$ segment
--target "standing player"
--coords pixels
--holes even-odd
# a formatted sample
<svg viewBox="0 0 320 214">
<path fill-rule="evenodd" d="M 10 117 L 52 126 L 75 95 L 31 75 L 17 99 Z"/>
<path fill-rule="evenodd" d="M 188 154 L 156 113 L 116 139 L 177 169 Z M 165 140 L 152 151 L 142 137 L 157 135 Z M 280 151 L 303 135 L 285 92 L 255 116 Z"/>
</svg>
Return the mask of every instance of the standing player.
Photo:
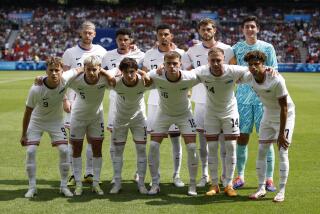
<svg viewBox="0 0 320 214">
<path fill-rule="evenodd" d="M 148 158 L 149 162 L 149 166 L 152 178 L 152 186 L 149 192 L 150 195 L 154 195 L 160 193 L 159 181 L 160 145 L 164 137 L 166 137 L 168 132 L 169 127 L 173 124 L 176 124 L 180 130 L 184 138 L 188 154 L 188 165 L 190 181 L 188 192 L 188 194 L 192 196 L 197 195 L 196 188 L 196 180 L 198 165 L 198 156 L 196 150 L 196 127 L 191 110 L 191 104 L 188 95 L 188 90 L 193 86 L 198 83 L 195 73 L 180 70 L 181 64 L 181 55 L 175 51 L 170 51 L 164 55 L 164 67 L 165 71 L 164 75 L 159 76 L 154 69 L 150 73 L 150 78 L 152 78 L 154 84 L 157 89 L 160 99 L 159 106 L 156 113 L 151 134 L 151 140 L 149 154 Z"/>
<path fill-rule="evenodd" d="M 100 45 L 92 44 L 93 39 L 96 35 L 95 26 L 92 22 L 86 21 L 82 23 L 80 30 L 80 40 L 77 45 L 71 48 L 67 49 L 63 55 L 64 70 L 68 70 L 71 68 L 75 68 L 83 66 L 84 59 L 90 56 L 95 55 L 99 56 L 101 58 L 106 54 L 106 50 Z M 84 178 L 84 182 L 92 183 L 93 176 L 92 153 L 92 147 L 90 141 L 87 146 L 86 157 L 86 168 Z M 68 88 L 67 97 L 64 102 L 64 108 L 67 113 L 65 120 L 66 127 L 70 127 L 71 106 L 74 101 L 76 95 L 74 91 Z M 71 186 L 75 184 L 74 178 L 73 174 L 69 179 L 68 185 Z M 70 159 L 72 161 L 72 147 L 69 143 Z"/>
<path fill-rule="evenodd" d="M 224 191 L 226 195 L 232 197 L 237 195 L 237 194 L 232 185 L 232 180 L 236 165 L 236 141 L 239 134 L 239 116 L 237 108 L 237 102 L 234 93 L 235 82 L 242 77 L 248 70 L 247 67 L 223 64 L 224 60 L 224 52 L 221 48 L 213 47 L 208 53 L 208 65 L 201 66 L 194 70 L 201 81 L 205 85 L 207 92 L 207 96 L 205 114 L 204 125 L 208 147 L 208 162 L 212 183 L 206 195 L 212 196 L 220 192 L 218 181 L 218 137 L 222 130 L 225 138 L 226 160 L 226 169 L 224 183 L 225 188 Z"/>
<path fill-rule="evenodd" d="M 73 150 L 73 161 L 72 161 L 76 186 L 74 194 L 77 195 L 82 195 L 82 184 L 81 180 L 82 166 L 82 160 L 81 155 L 83 144 L 83 140 L 85 135 L 92 146 L 93 156 L 93 174 L 92 191 L 100 195 L 104 194 L 99 185 L 101 168 L 102 166 L 102 144 L 104 137 L 104 124 L 102 103 L 105 90 L 107 87 L 106 79 L 101 77 L 101 58 L 95 55 L 87 57 L 84 61 L 84 73 L 76 77 L 70 86 L 76 93 L 76 98 L 73 105 L 71 114 L 70 140 Z"/>
<path fill-rule="evenodd" d="M 165 24 L 157 26 L 156 30 L 157 36 L 157 40 L 158 46 L 147 51 L 144 59 L 143 60 L 143 71 L 149 71 L 153 69 L 157 69 L 164 61 L 164 55 L 170 51 L 175 51 L 182 55 L 185 53 L 182 49 L 175 48 L 175 45 L 172 43 L 173 37 L 170 26 Z M 173 180 L 173 184 L 177 187 L 184 187 L 184 184 L 180 177 L 180 172 L 182 156 L 182 149 L 180 141 L 180 133 L 176 126 L 172 125 L 169 130 L 169 133 L 172 144 L 173 159 L 174 165 Z M 148 131 L 151 132 L 152 128 L 153 121 L 159 104 L 159 96 L 157 90 L 151 90 L 149 95 L 148 102 L 148 114 L 147 119 Z M 159 180 L 160 178 L 160 171 L 159 173 Z"/>
<path fill-rule="evenodd" d="M 32 86 L 27 99 L 23 122 L 22 136 L 20 141 L 22 145 L 27 147 L 26 169 L 29 180 L 29 189 L 25 196 L 27 198 L 31 198 L 35 196 L 37 192 L 36 187 L 36 151 L 43 133 L 47 131 L 51 139 L 52 145 L 58 149 L 60 158 L 59 166 L 61 178 L 60 191 L 63 194 L 67 197 L 72 197 L 73 195 L 67 187 L 67 178 L 70 165 L 68 158 L 67 135 L 63 123 L 63 113 L 62 104 L 66 89 L 70 83 L 71 80 L 78 74 L 77 70 L 73 70 L 63 73 L 63 66 L 61 58 L 48 58 L 46 76 L 43 81 L 43 84 L 39 86 Z"/>
<path fill-rule="evenodd" d="M 272 76 L 267 72 L 264 66 L 266 59 L 266 55 L 260 51 L 251 51 L 245 55 L 244 59 L 248 64 L 251 74 L 247 75 L 243 78 L 243 82 L 248 83 L 259 96 L 264 106 L 264 112 L 262 117 L 259 135 L 259 151 L 256 166 L 259 183 L 258 191 L 248 197 L 252 199 L 257 199 L 266 196 L 266 173 L 267 165 L 266 163 L 267 153 L 273 145 L 272 143 L 277 142 L 279 150 L 279 166 L 280 186 L 279 191 L 273 199 L 274 202 L 282 202 L 285 198 L 285 185 L 286 185 L 289 172 L 289 166 L 288 149 L 290 144 L 291 144 L 295 121 L 295 106 L 290 96 L 286 87 L 285 81 L 281 75 Z"/>
<path fill-rule="evenodd" d="M 240 118 L 240 136 L 237 142 L 237 165 L 238 177 L 233 182 L 234 188 L 236 189 L 242 187 L 245 183 L 244 174 L 248 153 L 247 145 L 249 141 L 250 134 L 255 124 L 257 134 L 258 133 L 263 112 L 262 104 L 260 100 L 249 85 L 243 84 L 244 85 L 239 85 L 236 93 L 236 97 L 238 102 L 238 107 Z M 257 39 L 257 35 L 260 29 L 260 26 L 257 17 L 253 16 L 249 16 L 242 21 L 242 30 L 245 37 L 245 41 L 239 42 L 233 46 L 233 48 L 236 60 L 236 64 L 241 65 L 248 65 L 244 60 L 245 54 L 253 50 L 259 50 L 265 53 L 267 57 L 265 65 L 277 69 L 277 62 L 274 47 L 270 44 Z M 266 187 L 268 191 L 275 191 L 276 189 L 273 184 L 274 159 L 274 147 L 269 147 L 267 162 L 267 174 Z"/>
<path fill-rule="evenodd" d="M 129 130 L 130 129 L 135 143 L 137 158 L 138 185 L 138 189 L 141 194 L 147 194 L 148 192 L 145 186 L 144 181 L 147 166 L 146 149 L 146 142 L 147 138 L 146 133 L 146 123 L 144 99 L 144 91 L 146 90 L 143 79 L 138 73 L 138 65 L 135 59 L 129 58 L 124 58 L 120 63 L 119 68 L 122 74 L 121 76 L 114 78 L 115 83 L 114 90 L 117 93 L 115 99 L 115 108 L 112 135 L 112 139 L 114 146 L 113 168 L 114 170 L 114 184 L 110 192 L 112 194 L 117 194 L 121 189 L 121 175 L 123 163 L 123 153 Z"/>
<path fill-rule="evenodd" d="M 234 55 L 231 46 L 225 44 L 215 40 L 216 28 L 216 23 L 212 19 L 206 18 L 201 20 L 198 24 L 197 28 L 201 38 L 202 42 L 190 47 L 185 56 L 188 56 L 183 60 L 184 66 L 187 70 L 208 64 L 208 53 L 210 48 L 217 47 L 221 48 L 224 52 L 224 63 L 227 65 Z M 208 171 L 208 148 L 204 133 L 204 116 L 206 100 L 206 91 L 205 87 L 202 83 L 193 87 L 192 91 L 191 100 L 195 102 L 194 114 L 194 118 L 197 125 L 197 129 L 199 134 L 200 150 L 200 157 L 202 164 L 202 176 L 200 181 L 197 185 L 197 187 L 204 187 L 209 180 Z M 223 140 L 223 135 L 220 135 L 219 141 L 221 142 L 220 155 L 222 162 L 222 181 L 225 177 L 225 152 Z"/>
<path fill-rule="evenodd" d="M 122 59 L 128 57 L 134 59 L 138 64 L 138 65 L 142 63 L 142 60 L 145 54 L 139 49 L 132 49 L 133 38 L 132 37 L 132 30 L 125 28 L 119 28 L 116 33 L 116 37 L 117 49 L 111 50 L 106 53 L 102 60 L 102 67 L 106 69 L 112 69 L 118 67 Z M 116 111 L 115 107 L 115 103 L 116 93 L 112 90 L 110 90 L 109 99 L 109 105 L 108 122 L 107 129 L 112 131 L 114 117 Z M 110 156 L 113 163 L 114 159 L 114 154 L 115 150 L 114 146 L 111 135 L 110 152 Z M 138 182 L 139 179 L 136 172 L 135 179 Z"/>
</svg>

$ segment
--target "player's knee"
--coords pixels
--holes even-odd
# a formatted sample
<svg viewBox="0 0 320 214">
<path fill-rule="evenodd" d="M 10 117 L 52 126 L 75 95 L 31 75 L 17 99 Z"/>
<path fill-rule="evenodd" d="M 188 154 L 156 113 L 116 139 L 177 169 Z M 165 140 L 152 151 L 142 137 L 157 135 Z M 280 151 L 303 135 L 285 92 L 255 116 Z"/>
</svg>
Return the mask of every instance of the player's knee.
<svg viewBox="0 0 320 214">
<path fill-rule="evenodd" d="M 247 145 L 249 141 L 250 135 L 251 134 L 244 133 L 240 133 L 240 135 L 237 139 L 237 144 L 242 145 Z"/>
<path fill-rule="evenodd" d="M 29 145 L 27 148 L 27 152 L 26 150 L 27 156 L 27 162 L 35 160 L 37 146 L 35 145 Z"/>
<path fill-rule="evenodd" d="M 83 144 L 82 141 L 72 141 L 72 145 L 73 155 L 74 158 L 77 158 L 81 156 L 82 148 Z"/>
<path fill-rule="evenodd" d="M 64 159 L 68 157 L 69 152 L 68 145 L 66 144 L 60 144 L 62 145 L 58 145 L 57 148 L 59 152 L 60 156 L 60 158 L 64 158 Z"/>
</svg>

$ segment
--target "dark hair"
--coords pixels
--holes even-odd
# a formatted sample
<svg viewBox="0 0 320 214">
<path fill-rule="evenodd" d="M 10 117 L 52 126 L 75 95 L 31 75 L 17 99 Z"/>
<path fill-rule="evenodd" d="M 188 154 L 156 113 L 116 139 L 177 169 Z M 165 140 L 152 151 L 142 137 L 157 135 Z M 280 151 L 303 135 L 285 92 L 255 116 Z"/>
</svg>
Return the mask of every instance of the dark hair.
<svg viewBox="0 0 320 214">
<path fill-rule="evenodd" d="M 120 35 L 128 35 L 131 39 L 132 35 L 132 31 L 128 28 L 119 28 L 116 32 L 116 37 Z"/>
<path fill-rule="evenodd" d="M 119 69 L 123 72 L 130 68 L 134 68 L 136 70 L 138 69 L 138 65 L 136 61 L 136 60 L 127 57 L 125 58 L 120 62 Z"/>
<path fill-rule="evenodd" d="M 244 61 L 247 62 L 251 61 L 252 60 L 258 60 L 262 62 L 263 64 L 266 60 L 266 56 L 263 52 L 256 50 L 255 51 L 251 51 L 246 54 L 244 58 Z"/>
<path fill-rule="evenodd" d="M 243 28 L 246 22 L 254 21 L 255 22 L 257 27 L 260 28 L 260 24 L 257 17 L 253 15 L 249 15 L 251 16 L 248 16 L 243 19 L 241 25 L 242 23 L 242 28 Z"/>
<path fill-rule="evenodd" d="M 176 51 L 171 51 L 167 52 L 164 56 L 164 60 L 168 59 L 168 58 L 172 59 L 172 58 L 176 59 L 174 58 L 179 58 L 180 61 L 181 59 L 181 55 Z"/>
<path fill-rule="evenodd" d="M 171 32 L 171 28 L 170 25 L 166 24 L 161 24 L 157 26 L 156 29 L 157 34 L 159 30 L 169 29 L 170 33 Z"/>
<path fill-rule="evenodd" d="M 200 21 L 197 25 L 197 29 L 199 30 L 201 26 L 211 24 L 213 28 L 216 28 L 216 24 L 215 21 L 209 18 L 205 18 L 201 20 Z"/>
</svg>

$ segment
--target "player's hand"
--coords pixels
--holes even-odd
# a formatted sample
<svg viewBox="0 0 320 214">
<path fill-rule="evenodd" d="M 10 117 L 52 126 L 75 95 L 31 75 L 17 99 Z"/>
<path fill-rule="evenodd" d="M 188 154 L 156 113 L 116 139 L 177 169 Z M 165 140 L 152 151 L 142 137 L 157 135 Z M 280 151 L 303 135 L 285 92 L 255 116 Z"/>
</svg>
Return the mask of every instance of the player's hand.
<svg viewBox="0 0 320 214">
<path fill-rule="evenodd" d="M 111 87 L 115 87 L 116 83 L 116 79 L 114 78 L 107 78 L 108 83 Z"/>
<path fill-rule="evenodd" d="M 71 104 L 69 100 L 68 99 L 64 99 L 63 102 L 63 108 L 66 113 L 71 113 Z"/>
<path fill-rule="evenodd" d="M 286 140 L 288 139 L 286 139 L 284 134 L 279 134 L 278 140 L 277 141 L 278 149 L 280 150 L 281 147 L 285 149 L 286 150 L 288 149 L 289 145 L 288 141 Z"/>
<path fill-rule="evenodd" d="M 143 78 L 144 86 L 146 87 L 150 87 L 151 86 L 153 82 L 151 78 L 147 75 L 145 75 L 141 78 Z"/>
<path fill-rule="evenodd" d="M 137 45 L 133 44 L 131 46 L 130 44 L 130 49 L 131 51 L 135 51 L 139 49 L 138 48 Z"/>
<path fill-rule="evenodd" d="M 24 135 L 23 135 L 20 140 L 20 144 L 23 146 L 26 146 L 27 140 L 26 136 Z"/>
<path fill-rule="evenodd" d="M 156 72 L 159 76 L 163 76 L 162 75 L 164 72 L 164 66 L 162 64 L 157 68 Z"/>
<path fill-rule="evenodd" d="M 271 74 L 272 77 L 277 76 L 279 74 L 277 70 L 272 69 L 271 67 L 267 67 L 266 70 L 266 72 Z"/>
<path fill-rule="evenodd" d="M 44 83 L 43 82 L 44 77 L 42 76 L 37 76 L 34 81 L 34 85 L 40 86 Z"/>
</svg>

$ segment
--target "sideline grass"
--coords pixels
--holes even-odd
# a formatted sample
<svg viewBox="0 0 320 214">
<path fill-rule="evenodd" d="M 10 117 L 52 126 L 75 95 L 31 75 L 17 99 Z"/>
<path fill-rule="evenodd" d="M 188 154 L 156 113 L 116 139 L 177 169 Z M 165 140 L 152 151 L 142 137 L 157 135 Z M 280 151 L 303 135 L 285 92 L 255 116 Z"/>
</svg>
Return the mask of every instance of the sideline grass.
<svg viewBox="0 0 320 214">
<path fill-rule="evenodd" d="M 251 201 L 246 197 L 256 189 L 257 181 L 255 170 L 255 162 L 257 146 L 255 134 L 250 140 L 249 159 L 246 171 L 246 187 L 238 192 L 239 196 L 232 199 L 226 197 L 222 194 L 211 198 L 204 196 L 205 188 L 198 189 L 198 197 L 190 197 L 186 195 L 187 187 L 179 189 L 172 186 L 171 181 L 172 174 L 171 147 L 170 142 L 166 141 L 161 144 L 161 192 L 159 196 L 151 197 L 139 195 L 136 189 L 136 185 L 132 180 L 135 169 L 135 150 L 130 138 L 125 149 L 123 174 L 124 184 L 122 193 L 118 195 L 107 194 L 111 187 L 109 183 L 112 173 L 108 150 L 109 144 L 109 134 L 105 138 L 103 152 L 104 161 L 101 178 L 104 182 L 102 187 L 106 194 L 101 198 L 90 192 L 90 188 L 86 187 L 83 196 L 67 199 L 58 194 L 59 181 L 58 164 L 58 152 L 50 146 L 49 137 L 45 135 L 37 152 L 37 169 L 38 195 L 35 199 L 27 200 L 23 197 L 27 187 L 27 179 L 24 167 L 25 149 L 21 147 L 19 142 L 21 130 L 21 126 L 26 96 L 35 76 L 43 74 L 39 72 L 0 72 L 0 149 L 0 213 L 36 213 L 130 213 L 207 213 L 211 212 L 224 213 L 320 213 L 320 209 L 317 204 L 320 199 L 318 182 L 320 175 L 320 164 L 317 158 L 320 151 L 319 113 L 320 99 L 320 74 L 292 73 L 283 74 L 292 98 L 296 105 L 296 125 L 292 145 L 289 152 L 290 162 L 290 173 L 287 188 L 286 201 L 281 204 L 271 203 L 274 193 L 268 193 L 265 199 L 258 201 Z M 184 146 L 183 163 L 181 172 L 182 179 L 187 183 L 186 151 Z M 278 165 L 275 165 L 275 183 L 278 183 Z M 108 108 L 108 98 L 107 94 L 104 100 L 105 112 Z M 146 183 L 150 181 L 149 171 L 147 171 Z"/>
</svg>

